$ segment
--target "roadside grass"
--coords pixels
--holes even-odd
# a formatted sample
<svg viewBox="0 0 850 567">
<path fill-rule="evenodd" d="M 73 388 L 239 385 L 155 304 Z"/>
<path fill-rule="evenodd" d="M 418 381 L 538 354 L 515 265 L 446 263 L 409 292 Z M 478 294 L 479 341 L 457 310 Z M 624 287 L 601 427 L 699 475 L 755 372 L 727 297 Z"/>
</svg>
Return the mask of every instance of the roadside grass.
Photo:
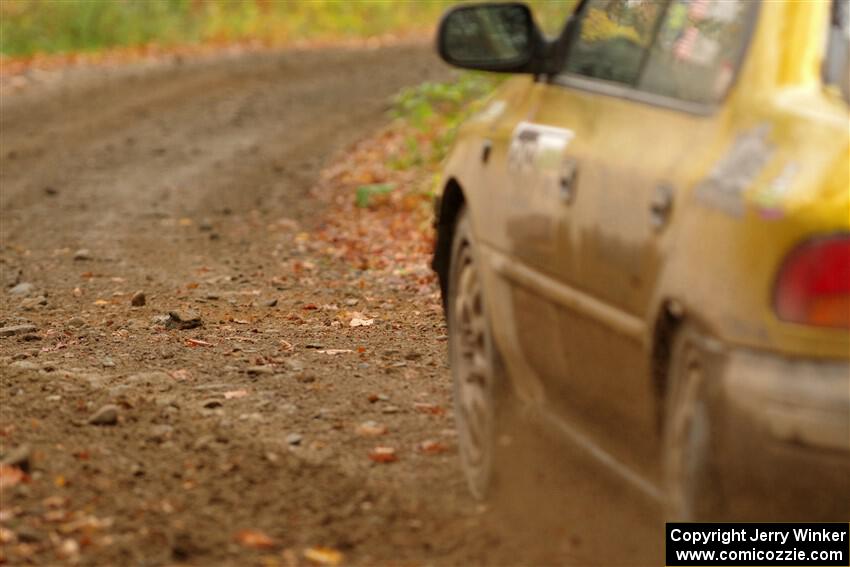
<svg viewBox="0 0 850 567">
<path fill-rule="evenodd" d="M 414 166 L 437 166 L 446 156 L 454 140 L 458 127 L 480 106 L 479 101 L 493 90 L 502 79 L 496 75 L 481 73 L 468 72 L 460 75 L 456 81 L 446 82 L 428 82 L 404 89 L 394 98 L 392 116 L 397 119 L 407 132 L 404 139 L 404 147 L 391 158 L 390 163 L 393 168 L 404 169 Z"/>
<path fill-rule="evenodd" d="M 0 0 L 0 54 L 5 56 L 89 52 L 119 47 L 135 47 L 152 44 L 167 46 L 197 43 L 228 43 L 251 40 L 277 46 L 303 40 L 355 39 L 392 34 L 423 33 L 432 31 L 443 11 L 459 2 L 452 0 Z M 575 0 L 531 0 L 530 4 L 543 28 L 553 34 L 563 22 Z"/>
<path fill-rule="evenodd" d="M 441 12 L 453 3 L 449 0 L 407 1 L 352 1 L 326 0 L 294 1 L 268 0 L 1 0 L 0 5 L 0 53 L 8 56 L 95 51 L 119 46 L 136 46 L 154 43 L 164 46 L 200 42 L 226 43 L 249 40 L 273 44 L 283 44 L 306 39 L 342 39 L 378 36 L 383 34 L 425 31 L 433 27 Z"/>
</svg>

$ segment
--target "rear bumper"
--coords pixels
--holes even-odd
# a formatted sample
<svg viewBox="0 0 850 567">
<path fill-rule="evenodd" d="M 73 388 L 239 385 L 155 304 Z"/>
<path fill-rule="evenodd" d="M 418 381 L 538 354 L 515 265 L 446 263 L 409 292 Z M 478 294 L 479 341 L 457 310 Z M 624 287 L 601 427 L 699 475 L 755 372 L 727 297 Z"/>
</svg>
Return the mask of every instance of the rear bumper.
<svg viewBox="0 0 850 567">
<path fill-rule="evenodd" d="M 717 461 L 726 502 L 736 517 L 749 520 L 846 521 L 850 518 L 850 362 L 789 359 L 776 355 L 744 350 L 732 350 L 722 365 L 716 434 Z"/>
</svg>

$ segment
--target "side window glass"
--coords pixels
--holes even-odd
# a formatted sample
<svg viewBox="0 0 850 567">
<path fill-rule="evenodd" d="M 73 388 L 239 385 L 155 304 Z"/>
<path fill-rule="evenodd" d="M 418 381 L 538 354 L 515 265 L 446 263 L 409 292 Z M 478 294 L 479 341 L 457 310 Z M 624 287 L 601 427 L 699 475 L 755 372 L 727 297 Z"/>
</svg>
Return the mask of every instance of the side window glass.
<svg viewBox="0 0 850 567">
<path fill-rule="evenodd" d="M 658 21 L 665 4 L 657 0 L 591 0 L 581 14 L 576 38 L 570 48 L 564 72 L 630 85 L 634 85 L 639 77 L 643 60 L 655 34 Z"/>
<path fill-rule="evenodd" d="M 826 82 L 839 88 L 846 101 L 850 102 L 850 4 L 845 0 L 833 0 L 831 18 L 831 23 L 828 34 L 827 55 L 824 64 L 824 77 Z"/>
<path fill-rule="evenodd" d="M 714 103 L 723 98 L 733 79 L 738 60 L 747 40 L 747 27 L 750 11 L 756 3 L 749 0 L 672 0 L 653 46 L 638 86 L 640 90 L 697 103 Z"/>
</svg>

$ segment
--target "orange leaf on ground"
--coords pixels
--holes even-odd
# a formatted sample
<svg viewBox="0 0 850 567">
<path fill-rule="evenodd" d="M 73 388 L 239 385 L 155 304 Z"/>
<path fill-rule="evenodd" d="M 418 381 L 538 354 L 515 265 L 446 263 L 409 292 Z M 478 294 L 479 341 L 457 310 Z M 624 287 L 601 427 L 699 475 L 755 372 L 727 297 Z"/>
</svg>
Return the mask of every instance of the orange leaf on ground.
<svg viewBox="0 0 850 567">
<path fill-rule="evenodd" d="M 28 479 L 27 475 L 18 467 L 7 465 L 0 465 L 0 490 L 13 487 L 22 482 L 26 482 Z"/>
<path fill-rule="evenodd" d="M 444 453 L 444 452 L 448 451 L 448 447 L 438 441 L 431 440 L 427 440 L 422 442 L 417 445 L 417 449 L 422 453 L 431 455 Z"/>
<path fill-rule="evenodd" d="M 436 405 L 427 403 L 418 402 L 413 404 L 417 412 L 440 416 L 445 414 L 445 409 L 440 406 Z"/>
<path fill-rule="evenodd" d="M 343 560 L 343 554 L 335 549 L 320 547 L 313 547 L 304 550 L 304 557 L 315 564 L 325 566 L 337 566 L 341 564 Z"/>
<path fill-rule="evenodd" d="M 235 534 L 234 539 L 236 542 L 244 547 L 255 549 L 269 549 L 276 546 L 276 542 L 263 532 L 258 530 L 244 529 Z"/>
<path fill-rule="evenodd" d="M 378 446 L 372 449 L 369 453 L 369 459 L 378 463 L 391 463 L 398 460 L 394 447 Z"/>
</svg>

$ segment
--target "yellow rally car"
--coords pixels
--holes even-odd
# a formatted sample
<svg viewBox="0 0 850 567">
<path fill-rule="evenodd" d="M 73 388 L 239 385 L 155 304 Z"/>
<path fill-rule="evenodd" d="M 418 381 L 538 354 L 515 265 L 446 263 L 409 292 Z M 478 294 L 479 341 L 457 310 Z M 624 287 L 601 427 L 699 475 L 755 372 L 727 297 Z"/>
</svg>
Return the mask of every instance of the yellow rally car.
<svg viewBox="0 0 850 567">
<path fill-rule="evenodd" d="M 850 199 L 848 93 L 848 2 L 841 0 L 755 2 L 747 0 L 583 0 L 556 39 L 544 38 L 525 4 L 463 4 L 444 15 L 437 38 L 440 56 L 457 67 L 520 74 L 505 82 L 463 128 L 445 166 L 438 216 L 434 266 L 439 275 L 446 309 L 462 463 L 472 494 L 483 498 L 494 476 L 501 414 L 508 399 L 518 400 L 647 494 L 665 502 L 671 518 L 817 519 L 847 521 L 850 509 Z"/>
</svg>

